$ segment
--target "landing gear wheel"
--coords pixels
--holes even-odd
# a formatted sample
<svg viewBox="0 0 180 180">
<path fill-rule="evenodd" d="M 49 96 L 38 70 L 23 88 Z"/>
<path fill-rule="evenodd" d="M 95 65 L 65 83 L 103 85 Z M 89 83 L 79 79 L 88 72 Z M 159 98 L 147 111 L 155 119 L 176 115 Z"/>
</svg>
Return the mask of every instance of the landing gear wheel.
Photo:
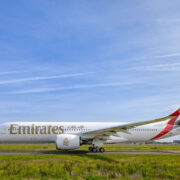
<svg viewBox="0 0 180 180">
<path fill-rule="evenodd" d="M 89 151 L 92 151 L 93 147 L 89 147 Z"/>
<path fill-rule="evenodd" d="M 97 148 L 92 148 L 92 152 L 96 153 L 97 152 Z"/>
<path fill-rule="evenodd" d="M 99 152 L 104 153 L 105 150 L 103 149 L 105 148 L 101 148 L 100 147 Z"/>
</svg>

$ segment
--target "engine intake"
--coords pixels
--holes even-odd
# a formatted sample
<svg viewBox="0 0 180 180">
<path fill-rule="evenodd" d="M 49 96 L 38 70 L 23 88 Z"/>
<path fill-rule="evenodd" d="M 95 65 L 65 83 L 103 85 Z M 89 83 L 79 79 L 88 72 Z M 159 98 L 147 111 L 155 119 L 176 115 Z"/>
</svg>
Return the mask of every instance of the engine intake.
<svg viewBox="0 0 180 180">
<path fill-rule="evenodd" d="M 56 144 L 56 148 L 59 150 L 63 150 L 78 149 L 80 146 L 80 137 L 78 135 L 66 134 L 60 134 L 62 135 L 57 135 Z"/>
</svg>

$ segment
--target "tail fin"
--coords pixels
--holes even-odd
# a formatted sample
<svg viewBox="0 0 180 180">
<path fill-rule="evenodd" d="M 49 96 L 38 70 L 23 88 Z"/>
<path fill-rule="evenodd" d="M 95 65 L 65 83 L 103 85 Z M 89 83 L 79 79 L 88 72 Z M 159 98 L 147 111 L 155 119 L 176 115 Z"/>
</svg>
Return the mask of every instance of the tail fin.
<svg viewBox="0 0 180 180">
<path fill-rule="evenodd" d="M 176 117 L 180 115 L 180 109 L 179 109 L 173 113 L 168 116 L 172 117 L 170 116 Z"/>
<path fill-rule="evenodd" d="M 168 121 L 166 126 L 165 127 L 159 134 L 152 138 L 152 140 L 156 139 L 161 138 L 168 133 L 173 129 L 174 125 L 178 125 L 178 122 L 177 121 L 180 115 L 180 109 L 178 109 L 178 110 L 168 116 L 169 119 L 170 117 L 170 120 Z"/>
<path fill-rule="evenodd" d="M 174 125 L 177 124 L 175 125 L 179 124 L 179 119 L 178 121 L 180 114 L 180 109 L 178 109 L 178 110 L 168 116 L 171 118 L 168 123 L 170 125 Z"/>
</svg>

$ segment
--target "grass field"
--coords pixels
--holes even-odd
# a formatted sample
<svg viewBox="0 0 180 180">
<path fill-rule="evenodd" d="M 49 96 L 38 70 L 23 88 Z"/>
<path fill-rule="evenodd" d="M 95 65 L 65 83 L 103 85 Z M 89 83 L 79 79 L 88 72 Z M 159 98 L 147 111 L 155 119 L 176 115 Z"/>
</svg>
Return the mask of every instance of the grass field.
<svg viewBox="0 0 180 180">
<path fill-rule="evenodd" d="M 86 179 L 90 180 L 103 179 L 160 179 L 180 179 L 180 155 L 122 155 L 107 155 L 103 154 L 85 155 L 59 155 L 0 155 L 0 179 L 79 179 Z M 113 150 L 153 150 L 151 149 L 160 150 L 179 150 L 180 146 L 151 146 L 153 145 L 145 146 L 134 146 L 106 146 L 106 149 Z M 27 145 L 25 146 L 1 145 L 0 150 L 55 150 L 55 145 Z M 81 148 L 83 149 L 87 149 L 87 146 Z"/>
<path fill-rule="evenodd" d="M 106 146 L 102 146 L 107 150 L 113 151 L 126 150 L 130 151 L 133 150 L 148 150 L 146 151 L 153 150 L 159 151 L 162 150 L 167 150 L 180 151 L 180 145 L 104 145 Z M 0 151 L 8 151 L 17 150 L 15 151 L 22 150 L 26 151 L 39 150 L 56 150 L 56 148 L 55 144 L 39 144 L 19 145 L 14 145 L 0 144 Z M 79 150 L 88 150 L 89 145 L 84 145 L 86 146 L 81 146 Z"/>
</svg>

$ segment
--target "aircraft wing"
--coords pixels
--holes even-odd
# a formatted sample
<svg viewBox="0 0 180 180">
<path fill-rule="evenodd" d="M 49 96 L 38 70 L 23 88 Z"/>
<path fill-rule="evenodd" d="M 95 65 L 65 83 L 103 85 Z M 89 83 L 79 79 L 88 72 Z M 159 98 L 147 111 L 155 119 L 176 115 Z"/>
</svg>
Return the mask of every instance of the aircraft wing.
<svg viewBox="0 0 180 180">
<path fill-rule="evenodd" d="M 175 118 L 179 116 L 180 114 L 180 109 L 177 110 L 177 111 L 173 113 L 168 116 L 161 118 L 147 121 L 141 122 L 132 123 L 128 124 L 118 125 L 120 126 L 115 126 L 107 128 L 96 130 L 90 131 L 83 133 L 85 135 L 89 135 L 93 136 L 92 135 L 97 138 L 100 137 L 98 138 L 103 138 L 104 136 L 104 138 L 109 136 L 112 135 L 116 136 L 117 134 L 115 133 L 120 132 L 121 132 L 129 134 L 130 133 L 126 130 L 130 129 L 140 126 L 149 124 L 154 123 L 165 121 L 169 119 Z"/>
</svg>

